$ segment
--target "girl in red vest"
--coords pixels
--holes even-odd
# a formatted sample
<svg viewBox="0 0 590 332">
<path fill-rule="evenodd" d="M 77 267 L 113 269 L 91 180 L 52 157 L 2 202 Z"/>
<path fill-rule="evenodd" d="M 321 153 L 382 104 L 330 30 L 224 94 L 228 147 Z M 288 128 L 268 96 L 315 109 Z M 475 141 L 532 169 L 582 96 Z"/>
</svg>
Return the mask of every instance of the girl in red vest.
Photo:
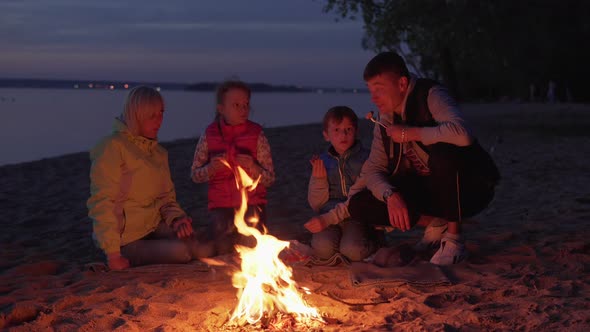
<svg viewBox="0 0 590 332">
<path fill-rule="evenodd" d="M 223 164 L 223 160 L 227 161 L 232 167 L 241 166 L 253 180 L 260 176 L 260 181 L 257 188 L 248 194 L 248 209 L 246 215 L 246 221 L 255 216 L 259 220 L 256 226 L 260 231 L 265 224 L 266 188 L 274 182 L 275 176 L 270 147 L 260 125 L 249 120 L 251 91 L 245 83 L 233 80 L 224 82 L 217 90 L 216 97 L 216 111 L 215 120 L 209 125 L 201 136 L 197 144 L 191 169 L 192 180 L 196 183 L 209 182 L 208 193 L 208 208 L 210 212 L 210 225 L 207 232 L 208 240 L 212 240 L 216 248 L 216 255 L 232 252 L 235 243 L 249 244 L 237 231 L 233 221 L 235 210 L 241 203 L 241 196 L 236 185 L 233 171 Z"/>
</svg>

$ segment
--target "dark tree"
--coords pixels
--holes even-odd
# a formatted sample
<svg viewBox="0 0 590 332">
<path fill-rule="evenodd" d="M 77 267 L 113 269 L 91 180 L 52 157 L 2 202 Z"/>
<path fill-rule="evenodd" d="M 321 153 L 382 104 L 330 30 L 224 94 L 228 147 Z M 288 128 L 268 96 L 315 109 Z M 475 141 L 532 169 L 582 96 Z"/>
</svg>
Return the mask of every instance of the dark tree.
<svg viewBox="0 0 590 332">
<path fill-rule="evenodd" d="M 531 82 L 544 94 L 550 79 L 558 84 L 558 93 L 564 100 L 567 87 L 577 101 L 590 100 L 588 79 L 590 75 L 590 0 L 497 0 L 492 1 L 452 0 L 327 0 L 325 11 L 338 13 L 342 18 L 363 19 L 365 34 L 362 43 L 363 47 L 374 51 L 395 50 L 402 54 L 414 70 L 424 75 L 443 80 L 459 98 L 475 100 L 493 100 L 505 96 L 512 98 L 526 98 Z"/>
</svg>

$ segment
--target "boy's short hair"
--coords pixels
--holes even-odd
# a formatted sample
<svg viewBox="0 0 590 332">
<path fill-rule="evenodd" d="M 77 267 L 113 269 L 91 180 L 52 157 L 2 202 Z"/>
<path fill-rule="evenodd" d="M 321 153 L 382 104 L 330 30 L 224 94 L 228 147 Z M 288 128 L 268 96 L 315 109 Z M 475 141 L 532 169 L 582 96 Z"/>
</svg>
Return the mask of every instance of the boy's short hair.
<svg viewBox="0 0 590 332">
<path fill-rule="evenodd" d="M 363 77 L 365 81 L 367 81 L 376 76 L 386 73 L 392 73 L 399 77 L 409 77 L 409 71 L 406 64 L 404 60 L 400 55 L 395 52 L 388 51 L 380 53 L 371 59 L 367 64 L 364 70 Z"/>
<path fill-rule="evenodd" d="M 323 119 L 323 130 L 326 131 L 328 130 L 329 122 L 332 121 L 339 123 L 345 118 L 348 118 L 352 123 L 355 129 L 358 129 L 358 118 L 355 112 L 350 108 L 346 106 L 336 106 L 329 109 L 326 113 Z"/>
</svg>

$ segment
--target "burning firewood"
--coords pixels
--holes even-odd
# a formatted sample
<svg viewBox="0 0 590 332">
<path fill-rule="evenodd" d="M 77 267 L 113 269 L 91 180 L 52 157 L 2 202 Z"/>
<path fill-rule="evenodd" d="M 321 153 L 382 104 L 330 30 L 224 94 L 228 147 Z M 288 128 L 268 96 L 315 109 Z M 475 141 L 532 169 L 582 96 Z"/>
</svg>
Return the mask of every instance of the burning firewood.
<svg viewBox="0 0 590 332">
<path fill-rule="evenodd" d="M 256 246 L 252 248 L 238 245 L 236 247 L 241 259 L 241 269 L 233 274 L 232 279 L 234 287 L 238 288 L 238 304 L 231 316 L 228 324 L 233 326 L 260 325 L 264 328 L 271 328 L 279 330 L 284 330 L 294 326 L 306 330 L 315 325 L 320 326 L 325 323 L 317 309 L 308 305 L 303 298 L 299 287 L 292 278 L 292 270 L 279 259 L 279 255 L 284 249 L 289 247 L 290 243 L 276 238 L 249 225 L 244 219 L 247 208 L 247 191 L 256 187 L 258 180 L 252 180 L 242 168 L 238 167 L 234 169 L 236 184 L 240 190 L 242 198 L 241 206 L 236 212 L 233 222 L 240 233 L 247 236 L 253 236 L 256 240 Z"/>
</svg>

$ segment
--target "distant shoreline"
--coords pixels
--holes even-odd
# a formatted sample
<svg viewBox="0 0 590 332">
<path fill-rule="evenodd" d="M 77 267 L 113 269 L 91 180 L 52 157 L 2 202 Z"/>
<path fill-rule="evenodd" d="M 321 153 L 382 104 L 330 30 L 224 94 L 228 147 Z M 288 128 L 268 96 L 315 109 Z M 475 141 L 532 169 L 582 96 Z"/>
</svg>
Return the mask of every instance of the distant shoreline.
<svg viewBox="0 0 590 332">
<path fill-rule="evenodd" d="M 81 154 L 87 155 L 89 150 L 81 150 L 79 151 L 68 152 L 52 156 L 42 157 L 35 159 L 4 164 L 0 164 L 0 173 L 6 169 L 17 167 L 25 166 L 47 161 L 55 161 L 64 158 L 75 158 Z M 285 129 L 294 130 L 309 130 L 309 128 L 313 128 L 319 131 L 321 127 L 321 122 L 311 122 L 309 123 L 298 124 L 270 127 L 264 127 L 268 135 L 273 135 Z M 194 144 L 197 142 L 199 135 L 192 137 L 185 137 L 167 140 L 158 141 L 158 143 L 167 148 L 185 144 Z"/>
<path fill-rule="evenodd" d="M 88 90 L 127 90 L 139 85 L 146 85 L 155 87 L 159 89 L 166 90 L 208 92 L 214 91 L 220 83 L 216 82 L 180 83 L 150 82 L 124 81 L 88 80 L 26 79 L 5 78 L 0 80 L 0 88 L 57 89 Z M 273 85 L 265 83 L 247 82 L 253 92 L 278 92 L 301 93 L 367 93 L 367 89 L 345 88 L 319 87 L 307 87 L 291 85 Z"/>
</svg>

